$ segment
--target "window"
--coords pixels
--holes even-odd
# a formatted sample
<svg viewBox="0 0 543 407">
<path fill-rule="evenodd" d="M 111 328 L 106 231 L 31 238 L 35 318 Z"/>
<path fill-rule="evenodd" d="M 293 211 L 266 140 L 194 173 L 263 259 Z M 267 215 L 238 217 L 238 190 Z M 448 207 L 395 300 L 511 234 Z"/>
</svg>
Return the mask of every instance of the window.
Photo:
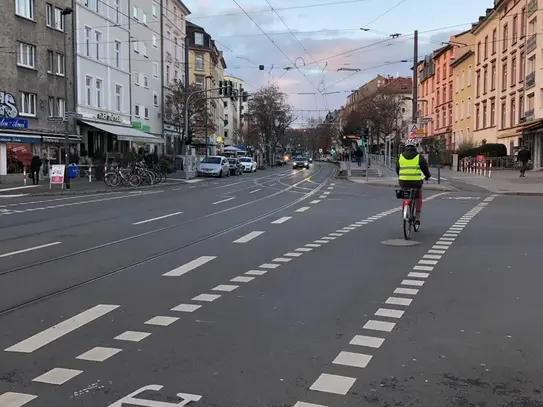
<svg viewBox="0 0 543 407">
<path fill-rule="evenodd" d="M 19 49 L 18 62 L 17 62 L 19 66 L 23 66 L 29 68 L 36 68 L 36 50 L 35 46 L 23 43 L 19 43 Z"/>
<path fill-rule="evenodd" d="M 483 71 L 483 94 L 485 94 L 487 93 L 487 89 L 488 75 L 487 67 L 485 67 Z"/>
<path fill-rule="evenodd" d="M 144 117 L 145 119 L 149 119 L 150 118 L 149 109 L 150 108 L 146 107 L 144 109 Z"/>
<path fill-rule="evenodd" d="M 522 51 L 520 55 L 519 74 L 519 79 L 518 77 L 519 82 L 522 82 L 524 79 L 525 72 L 524 74 L 525 68 L 525 53 L 523 52 Z"/>
<path fill-rule="evenodd" d="M 519 107 L 518 105 L 519 114 L 518 118 L 520 122 L 520 120 L 524 115 L 524 98 L 522 94 L 520 94 L 519 97 Z"/>
<path fill-rule="evenodd" d="M 179 74 L 178 70 L 175 70 L 174 73 L 174 79 L 176 79 L 177 81 L 178 77 L 178 72 Z"/>
<path fill-rule="evenodd" d="M 47 60 L 48 64 L 47 71 L 49 73 L 53 73 L 54 69 L 54 60 L 55 62 L 54 56 L 54 52 L 50 50 L 47 51 L 47 55 L 48 59 Z"/>
<path fill-rule="evenodd" d="M 139 76 L 139 72 L 136 72 L 135 70 L 134 75 L 134 84 L 139 85 L 140 83 Z"/>
<path fill-rule="evenodd" d="M 164 0 L 164 8 L 163 12 L 166 17 L 169 17 L 169 2 L 168 0 Z"/>
<path fill-rule="evenodd" d="M 86 92 L 85 94 L 86 98 L 85 103 L 87 106 L 91 106 L 92 104 L 92 84 L 93 78 L 89 76 L 86 76 L 86 83 L 85 81 Z"/>
<path fill-rule="evenodd" d="M 90 27 L 85 27 L 85 55 L 88 57 L 92 56 L 91 55 L 91 35 L 92 31 Z"/>
<path fill-rule="evenodd" d="M 506 103 L 504 102 L 502 102 L 501 109 L 501 129 L 506 128 Z"/>
<path fill-rule="evenodd" d="M 465 107 L 464 100 L 461 101 L 460 116 L 460 120 L 463 120 L 464 118 L 464 113 Z"/>
<path fill-rule="evenodd" d="M 464 90 L 465 86 L 465 70 L 463 69 L 461 73 L 461 89 Z"/>
<path fill-rule="evenodd" d="M 55 6 L 54 13 L 54 21 L 55 29 L 62 31 L 64 31 L 64 17 L 62 14 L 63 9 L 57 8 Z"/>
<path fill-rule="evenodd" d="M 510 104 L 510 125 L 513 126 L 515 125 L 516 121 L 516 101 L 514 97 L 514 95 L 511 99 Z"/>
<path fill-rule="evenodd" d="M 172 48 L 171 39 L 171 33 L 172 32 L 168 31 L 166 33 L 166 40 L 167 38 L 166 47 L 166 51 L 171 53 L 171 46 Z"/>
<path fill-rule="evenodd" d="M 157 93 L 153 93 L 153 105 L 156 107 L 158 107 L 158 95 Z"/>
<path fill-rule="evenodd" d="M 521 38 L 525 36 L 526 34 L 526 12 L 525 8 L 522 8 L 521 15 Z"/>
<path fill-rule="evenodd" d="M 203 55 L 196 55 L 195 58 L 195 70 L 199 71 L 203 71 L 204 69 L 204 59 Z"/>
<path fill-rule="evenodd" d="M 95 56 L 97 60 L 100 60 L 101 58 L 100 48 L 101 46 L 100 41 L 101 43 L 101 32 L 97 31 L 95 31 L 95 50 L 96 54 Z"/>
<path fill-rule="evenodd" d="M 508 26 L 506 23 L 503 28 L 503 52 L 507 51 L 508 47 Z"/>
<path fill-rule="evenodd" d="M 177 28 L 179 22 L 178 19 L 178 11 L 176 7 L 173 8 L 174 18 L 174 23 Z"/>
<path fill-rule="evenodd" d="M 115 41 L 115 46 L 114 44 L 115 50 L 115 65 L 117 68 L 121 68 L 121 44 L 119 41 Z"/>
<path fill-rule="evenodd" d="M 120 12 L 121 14 L 120 7 L 120 0 L 115 0 L 115 5 L 114 9 L 115 15 L 115 20 L 116 24 L 120 24 Z"/>
<path fill-rule="evenodd" d="M 140 107 L 139 105 L 135 105 L 134 108 L 134 114 L 136 117 L 140 117 Z"/>
<path fill-rule="evenodd" d="M 154 78 L 158 78 L 159 76 L 159 66 L 157 62 L 153 62 L 153 76 Z"/>
<path fill-rule="evenodd" d="M 149 88 L 149 79 L 147 75 L 144 75 L 143 78 L 144 78 L 143 83 L 144 81 L 144 86 L 145 88 Z"/>
<path fill-rule="evenodd" d="M 20 16 L 30 19 L 34 19 L 35 9 L 35 0 L 15 0 L 15 13 Z"/>
<path fill-rule="evenodd" d="M 512 32 L 512 42 L 513 46 L 517 41 L 518 33 L 518 15 L 514 15 L 512 25 L 513 23 Z"/>
<path fill-rule="evenodd" d="M 152 5 L 152 16 L 156 18 L 158 17 L 158 11 L 159 7 L 157 3 L 153 2 Z"/>
<path fill-rule="evenodd" d="M 48 116 L 55 116 L 55 98 L 53 97 L 49 97 L 48 100 Z"/>
<path fill-rule="evenodd" d="M 528 57 L 528 61 L 527 70 L 528 74 L 535 72 L 536 68 L 536 56 L 534 53 L 534 55 L 529 58 Z"/>
<path fill-rule="evenodd" d="M 440 105 L 440 91 L 438 88 L 436 92 L 436 97 L 437 105 Z"/>
<path fill-rule="evenodd" d="M 204 44 L 204 35 L 205 34 L 196 32 L 194 35 L 195 45 L 199 45 L 203 46 Z"/>
<path fill-rule="evenodd" d="M 497 38 L 497 30 L 498 29 L 494 28 L 492 34 L 492 54 L 493 56 L 496 52 Z"/>
<path fill-rule="evenodd" d="M 198 89 L 203 90 L 204 88 L 204 81 L 203 77 L 196 77 L 195 80 L 195 85 L 196 85 Z"/>
<path fill-rule="evenodd" d="M 490 87 L 491 91 L 495 90 L 496 88 L 496 64 L 494 61 L 491 66 L 491 79 Z"/>
<path fill-rule="evenodd" d="M 65 116 L 65 100 L 60 98 L 58 99 L 57 100 L 57 108 L 58 116 L 63 117 Z"/>
<path fill-rule="evenodd" d="M 525 107 L 526 111 L 533 111 L 535 106 L 534 104 L 535 100 L 535 97 L 533 93 L 527 96 L 526 105 Z"/>
<path fill-rule="evenodd" d="M 475 125 L 475 129 L 478 130 L 479 130 L 480 116 L 480 106 L 478 105 L 476 105 L 476 110 Z"/>
<path fill-rule="evenodd" d="M 480 96 L 481 84 L 481 76 L 480 71 L 477 72 L 476 83 L 476 96 L 478 97 Z"/>
<path fill-rule="evenodd" d="M 510 74 L 511 80 L 511 86 L 515 85 L 517 77 L 516 64 L 516 57 L 513 57 L 511 61 L 511 76 Z"/>
<path fill-rule="evenodd" d="M 145 41 L 142 41 L 141 46 L 141 52 L 144 57 L 148 57 L 147 52 L 147 45 Z"/>
<path fill-rule="evenodd" d="M 439 66 L 436 70 L 436 82 L 439 83 L 440 81 L 440 77 L 441 77 L 440 73 L 440 69 Z"/>
<path fill-rule="evenodd" d="M 21 92 L 21 96 L 20 115 L 23 116 L 36 116 L 37 95 L 32 93 L 25 92 Z"/>
<path fill-rule="evenodd" d="M 455 79 L 455 86 L 456 92 L 457 94 L 460 89 L 459 86 L 459 75 L 457 72 Z"/>
<path fill-rule="evenodd" d="M 537 30 L 537 18 L 533 18 L 529 23 L 529 35 L 531 35 L 536 34 Z"/>
<path fill-rule="evenodd" d="M 53 10 L 53 6 L 51 4 L 47 3 L 46 4 L 46 13 L 45 11 L 46 17 L 46 24 L 48 27 L 52 27 L 54 22 Z"/>
<path fill-rule="evenodd" d="M 477 64 L 480 64 L 481 60 L 481 42 L 478 42 L 477 47 Z"/>
<path fill-rule="evenodd" d="M 103 87 L 102 84 L 102 80 L 98 79 L 96 79 L 95 84 L 95 93 L 96 107 L 101 108 L 102 106 L 102 91 Z"/>
<path fill-rule="evenodd" d="M 117 111 L 121 111 L 122 109 L 122 86 L 120 85 L 116 85 L 115 90 L 115 99 L 116 103 L 115 107 Z"/>
<path fill-rule="evenodd" d="M 455 105 L 455 121 L 458 121 L 459 117 L 459 105 L 457 102 Z M 225 106 L 226 104 L 228 102 L 225 102 Z"/>
<path fill-rule="evenodd" d="M 485 61 L 488 57 L 488 36 L 485 36 L 484 43 L 484 59 Z"/>
<path fill-rule="evenodd" d="M 483 129 L 487 127 L 487 103 L 485 102 L 483 102 L 482 117 L 482 127 Z"/>
<path fill-rule="evenodd" d="M 507 85 L 507 61 L 505 61 L 502 66 L 502 90 L 505 90 Z"/>
<path fill-rule="evenodd" d="M 175 59 L 178 59 L 179 55 L 178 48 L 178 41 L 177 37 L 174 37 L 174 55 Z"/>
<path fill-rule="evenodd" d="M 133 18 L 136 20 L 138 20 L 139 12 L 138 8 L 135 6 L 133 6 Z"/>
<path fill-rule="evenodd" d="M 143 12 L 142 13 L 142 21 L 144 25 L 147 25 L 147 14 Z"/>
<path fill-rule="evenodd" d="M 140 53 L 139 52 L 139 41 L 134 39 L 135 38 L 132 38 L 133 46 L 133 48 L 134 52 Z"/>
<path fill-rule="evenodd" d="M 467 118 L 471 117 L 471 97 L 468 97 L 467 104 L 466 116 Z"/>
<path fill-rule="evenodd" d="M 156 35 L 152 35 L 152 43 L 153 47 L 158 48 L 158 39 Z"/>
<path fill-rule="evenodd" d="M 57 53 L 56 56 L 56 71 L 55 73 L 60 76 L 64 76 L 65 74 L 65 56 Z"/>
<path fill-rule="evenodd" d="M 170 65 L 166 65 L 166 84 L 169 85 L 170 83 L 170 72 L 171 68 Z"/>
<path fill-rule="evenodd" d="M 472 66 L 470 65 L 468 66 L 467 77 L 467 86 L 470 87 L 472 83 Z"/>
<path fill-rule="evenodd" d="M 495 100 L 493 99 L 491 99 L 490 112 L 490 126 L 494 127 L 495 125 L 495 119 L 496 115 L 495 108 Z"/>
</svg>

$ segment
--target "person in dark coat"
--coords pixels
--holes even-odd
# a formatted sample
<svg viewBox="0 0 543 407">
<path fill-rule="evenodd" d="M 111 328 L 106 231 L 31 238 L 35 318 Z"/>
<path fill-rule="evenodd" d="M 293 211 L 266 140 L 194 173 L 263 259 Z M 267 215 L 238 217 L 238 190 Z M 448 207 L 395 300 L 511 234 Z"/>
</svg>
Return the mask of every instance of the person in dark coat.
<svg viewBox="0 0 543 407">
<path fill-rule="evenodd" d="M 528 163 L 531 159 L 531 154 L 529 150 L 526 147 L 522 146 L 517 156 L 517 161 L 519 162 L 520 166 L 520 177 L 525 177 L 525 173 L 527 169 L 528 165 Z"/>
<path fill-rule="evenodd" d="M 42 164 L 42 162 L 39 156 L 35 154 L 32 158 L 30 166 L 31 173 L 31 177 L 34 185 L 38 185 L 39 183 L 39 171 Z"/>
</svg>

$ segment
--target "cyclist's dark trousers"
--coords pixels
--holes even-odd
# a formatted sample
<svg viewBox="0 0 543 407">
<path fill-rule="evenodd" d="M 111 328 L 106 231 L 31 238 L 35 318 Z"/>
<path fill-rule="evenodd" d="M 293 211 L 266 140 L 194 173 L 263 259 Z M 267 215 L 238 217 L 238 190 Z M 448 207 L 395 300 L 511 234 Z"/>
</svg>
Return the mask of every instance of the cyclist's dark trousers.
<svg viewBox="0 0 543 407">
<path fill-rule="evenodd" d="M 398 185 L 402 188 L 411 188 L 418 189 L 419 191 L 416 203 L 416 210 L 417 212 L 421 212 L 423 201 L 422 192 L 421 190 L 423 185 L 423 181 L 422 180 L 418 181 L 410 181 L 400 180 Z"/>
</svg>

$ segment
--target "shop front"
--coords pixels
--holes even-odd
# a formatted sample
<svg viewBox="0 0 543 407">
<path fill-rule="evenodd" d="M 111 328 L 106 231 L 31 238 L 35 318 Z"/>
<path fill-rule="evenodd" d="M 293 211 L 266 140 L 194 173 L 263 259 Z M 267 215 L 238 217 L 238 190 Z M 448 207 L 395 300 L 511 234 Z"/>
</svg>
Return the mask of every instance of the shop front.
<svg viewBox="0 0 543 407">
<path fill-rule="evenodd" d="M 29 166 L 34 152 L 33 146 L 41 144 L 41 136 L 37 135 L 29 135 L 21 136 L 14 134 L 0 132 L 0 178 L 8 174 L 23 172 L 23 168 Z"/>
</svg>

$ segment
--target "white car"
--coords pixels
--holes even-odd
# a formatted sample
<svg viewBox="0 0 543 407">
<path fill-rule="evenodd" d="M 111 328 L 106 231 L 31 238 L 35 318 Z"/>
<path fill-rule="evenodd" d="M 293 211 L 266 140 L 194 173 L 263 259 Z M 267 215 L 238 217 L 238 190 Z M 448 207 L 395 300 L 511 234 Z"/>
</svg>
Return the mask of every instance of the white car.
<svg viewBox="0 0 543 407">
<path fill-rule="evenodd" d="M 239 160 L 241 164 L 242 164 L 244 168 L 244 172 L 256 172 L 257 170 L 257 163 L 250 157 L 240 157 Z"/>
<path fill-rule="evenodd" d="M 227 158 L 223 156 L 207 156 L 200 162 L 198 170 L 198 175 L 203 176 L 209 176 L 222 177 L 223 175 L 230 176 L 230 169 L 229 162 Z"/>
</svg>

